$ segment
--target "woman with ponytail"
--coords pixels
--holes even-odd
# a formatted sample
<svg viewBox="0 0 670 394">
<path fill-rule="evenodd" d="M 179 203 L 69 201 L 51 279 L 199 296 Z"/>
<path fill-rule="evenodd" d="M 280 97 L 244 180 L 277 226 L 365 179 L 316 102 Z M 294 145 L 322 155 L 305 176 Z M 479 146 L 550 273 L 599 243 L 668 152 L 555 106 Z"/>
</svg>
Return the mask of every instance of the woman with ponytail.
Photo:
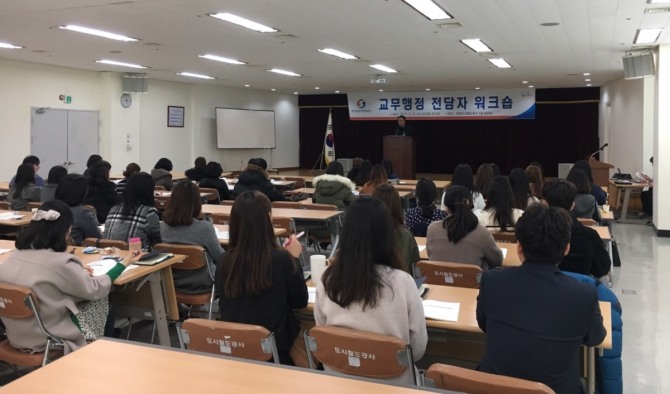
<svg viewBox="0 0 670 394">
<path fill-rule="evenodd" d="M 503 258 L 501 249 L 497 246 L 493 237 L 487 229 L 480 225 L 476 216 L 472 211 L 473 206 L 472 193 L 468 188 L 461 186 L 451 186 L 445 192 L 444 201 L 448 216 L 442 221 L 432 223 L 427 229 L 427 252 L 430 260 L 464 263 L 476 265 L 484 269 L 497 267 L 502 264 Z"/>
<path fill-rule="evenodd" d="M 424 177 L 420 179 L 417 183 L 415 191 L 417 206 L 412 208 L 407 209 L 406 213 L 405 222 L 406 227 L 411 231 L 414 236 L 426 237 L 427 229 L 432 222 L 444 220 L 446 217 L 446 212 L 435 206 L 434 202 L 437 196 L 437 191 L 435 183 L 431 180 Z"/>
</svg>

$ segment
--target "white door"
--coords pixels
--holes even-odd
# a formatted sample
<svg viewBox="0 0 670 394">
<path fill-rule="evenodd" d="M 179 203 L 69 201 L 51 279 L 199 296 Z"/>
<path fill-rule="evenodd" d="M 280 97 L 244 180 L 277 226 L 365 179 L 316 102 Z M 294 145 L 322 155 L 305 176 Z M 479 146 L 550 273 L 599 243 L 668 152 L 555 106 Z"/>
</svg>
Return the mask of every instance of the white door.
<svg viewBox="0 0 670 394">
<path fill-rule="evenodd" d="M 95 111 L 85 111 L 37 108 L 32 108 L 31 115 L 31 154 L 38 156 L 41 162 L 40 175 L 46 179 L 49 169 L 56 165 L 61 165 L 67 168 L 69 172 L 83 173 L 86 168 L 86 162 L 89 156 L 99 152 L 99 113 Z"/>
</svg>

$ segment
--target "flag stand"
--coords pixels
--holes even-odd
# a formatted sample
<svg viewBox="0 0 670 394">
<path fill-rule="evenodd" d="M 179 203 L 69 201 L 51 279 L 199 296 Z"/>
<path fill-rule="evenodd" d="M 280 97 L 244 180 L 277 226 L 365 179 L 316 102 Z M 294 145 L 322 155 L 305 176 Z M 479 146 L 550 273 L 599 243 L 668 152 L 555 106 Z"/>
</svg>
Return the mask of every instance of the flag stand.
<svg viewBox="0 0 670 394">
<path fill-rule="evenodd" d="M 326 129 L 326 133 L 320 154 L 318 158 L 310 171 L 311 176 L 317 166 L 320 171 L 325 163 L 327 166 L 330 162 L 335 161 L 335 152 L 333 135 L 332 124 L 332 109 L 329 109 L 329 113 L 328 118 Z M 327 160 L 327 155 L 332 158 L 329 160 L 331 161 Z"/>
</svg>

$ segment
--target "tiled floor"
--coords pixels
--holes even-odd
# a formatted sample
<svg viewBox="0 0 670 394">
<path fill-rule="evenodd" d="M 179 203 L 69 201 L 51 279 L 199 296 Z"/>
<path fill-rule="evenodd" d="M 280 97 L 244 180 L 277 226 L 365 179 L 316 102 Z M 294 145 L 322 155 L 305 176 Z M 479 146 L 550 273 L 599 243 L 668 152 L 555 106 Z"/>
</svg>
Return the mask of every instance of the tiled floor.
<svg viewBox="0 0 670 394">
<path fill-rule="evenodd" d="M 623 311 L 623 373 L 625 393 L 642 393 L 647 394 L 670 393 L 670 238 L 657 238 L 651 226 L 628 224 L 613 224 L 613 233 L 618 244 L 622 265 L 614 271 L 615 283 L 613 288 L 622 305 Z"/>
</svg>

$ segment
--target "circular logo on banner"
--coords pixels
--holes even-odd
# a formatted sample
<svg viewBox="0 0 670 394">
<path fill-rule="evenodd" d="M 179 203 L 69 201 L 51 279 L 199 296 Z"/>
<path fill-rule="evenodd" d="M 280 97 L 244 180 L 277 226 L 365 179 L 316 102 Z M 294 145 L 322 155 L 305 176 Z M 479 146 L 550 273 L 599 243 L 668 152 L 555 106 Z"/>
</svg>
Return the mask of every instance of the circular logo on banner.
<svg viewBox="0 0 670 394">
<path fill-rule="evenodd" d="M 334 145 L 334 138 L 333 134 L 328 134 L 326 140 L 326 145 L 329 147 L 333 147 Z"/>
<path fill-rule="evenodd" d="M 365 108 L 366 104 L 365 100 L 363 99 L 358 99 L 356 102 L 356 106 L 360 109 L 361 109 Z"/>
</svg>

